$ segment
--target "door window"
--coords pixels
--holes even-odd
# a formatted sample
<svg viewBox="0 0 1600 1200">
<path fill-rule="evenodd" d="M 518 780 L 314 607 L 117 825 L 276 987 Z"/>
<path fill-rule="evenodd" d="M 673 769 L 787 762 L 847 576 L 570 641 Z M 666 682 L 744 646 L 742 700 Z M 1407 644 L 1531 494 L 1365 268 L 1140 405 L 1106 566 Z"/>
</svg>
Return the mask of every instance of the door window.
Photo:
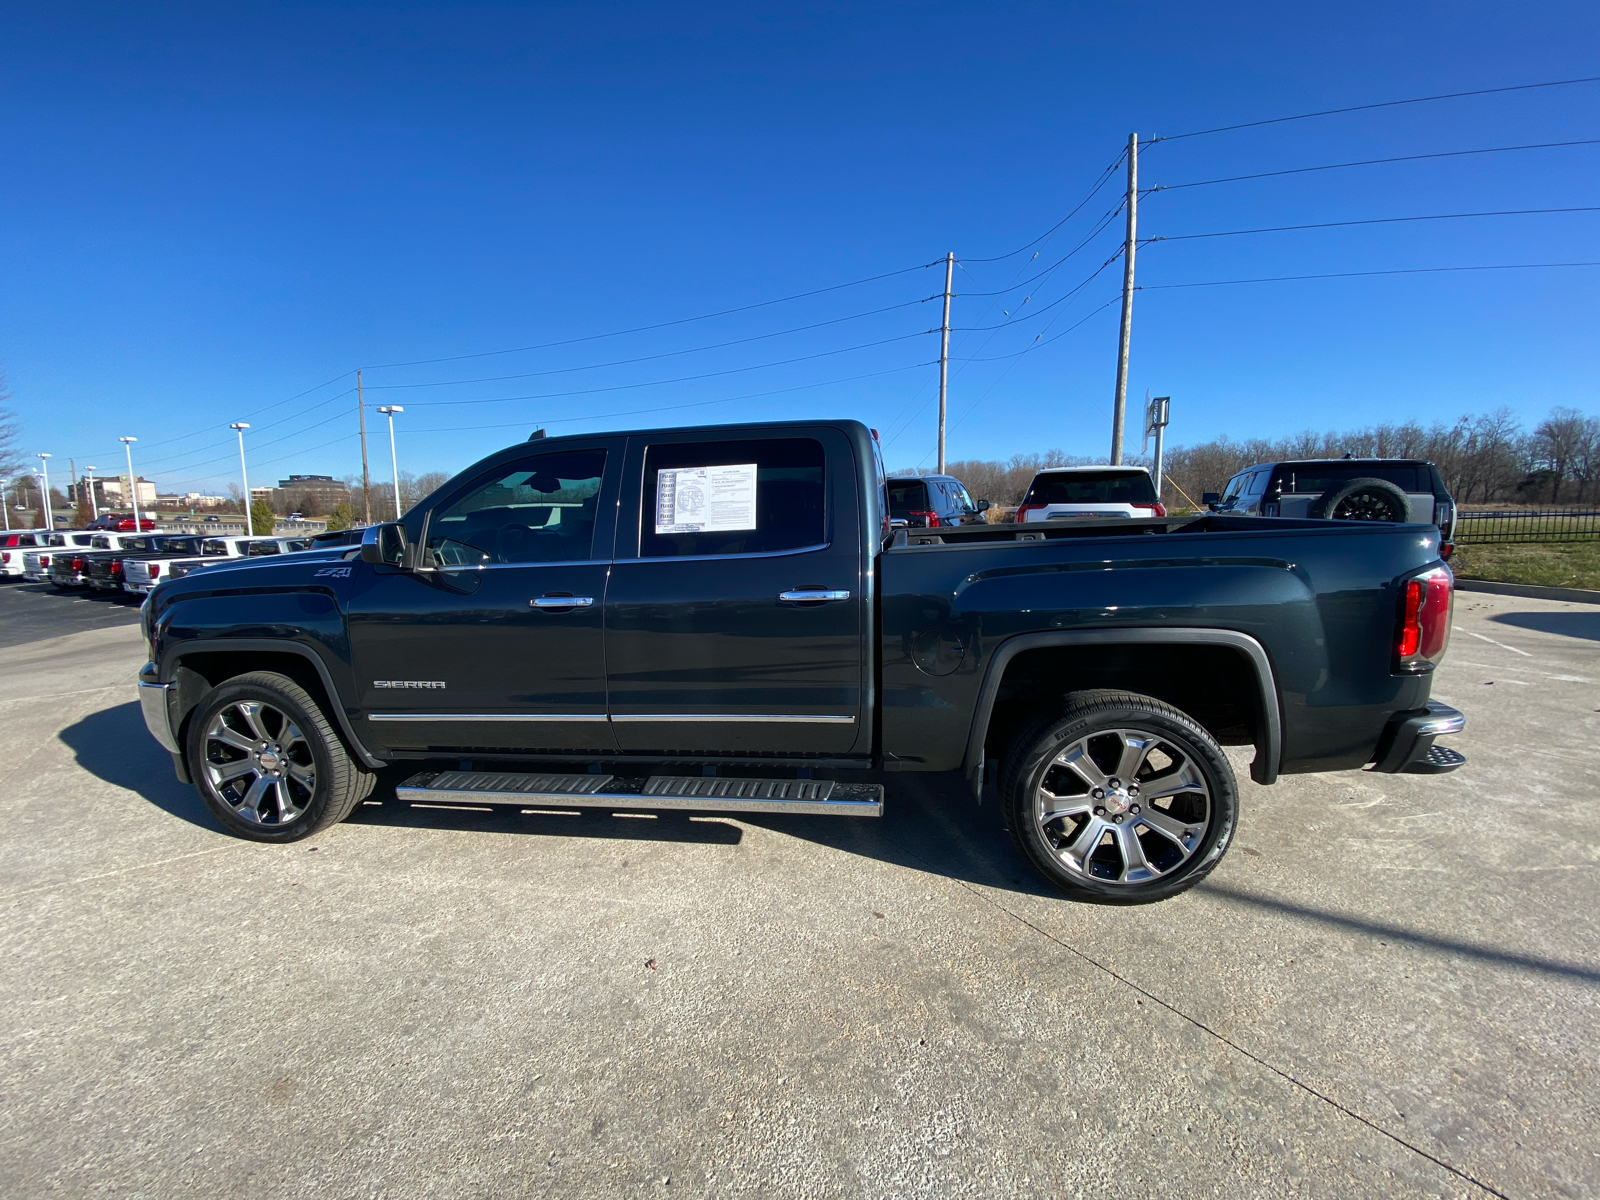
<svg viewBox="0 0 1600 1200">
<path fill-rule="evenodd" d="M 427 550 L 434 566 L 453 567 L 584 561 L 592 559 L 595 523 L 606 454 L 605 450 L 577 450 L 527 458 L 481 482 L 447 507 L 435 512 L 428 523 Z"/>
<path fill-rule="evenodd" d="M 645 457 L 639 555 L 644 558 L 769 553 L 822 545 L 825 541 L 825 459 L 821 442 L 804 438 L 660 444 L 648 447 Z"/>
</svg>

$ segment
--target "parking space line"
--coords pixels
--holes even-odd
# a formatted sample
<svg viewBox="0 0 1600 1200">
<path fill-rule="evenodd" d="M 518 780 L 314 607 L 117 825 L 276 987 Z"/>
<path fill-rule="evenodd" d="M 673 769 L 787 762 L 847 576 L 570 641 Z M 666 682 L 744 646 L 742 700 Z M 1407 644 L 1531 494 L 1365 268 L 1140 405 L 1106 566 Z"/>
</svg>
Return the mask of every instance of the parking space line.
<svg viewBox="0 0 1600 1200">
<path fill-rule="evenodd" d="M 1454 626 L 1455 631 L 1462 632 L 1498 647 L 1526 657 L 1534 657 L 1531 653 L 1516 648 L 1497 641 L 1491 638 L 1459 626 Z"/>
</svg>

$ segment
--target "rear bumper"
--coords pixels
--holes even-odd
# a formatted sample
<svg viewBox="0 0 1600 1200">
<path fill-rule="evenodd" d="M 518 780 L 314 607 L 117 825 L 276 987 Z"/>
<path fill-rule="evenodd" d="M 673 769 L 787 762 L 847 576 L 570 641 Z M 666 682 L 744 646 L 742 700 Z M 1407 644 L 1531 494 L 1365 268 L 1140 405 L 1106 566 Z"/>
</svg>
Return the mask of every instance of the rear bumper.
<svg viewBox="0 0 1600 1200">
<path fill-rule="evenodd" d="M 1383 773 L 1437 774 L 1449 772 L 1465 764 L 1466 758 L 1458 752 L 1435 744 L 1436 738 L 1461 731 L 1465 725 L 1465 716 L 1454 708 L 1436 701 L 1429 701 L 1425 709 L 1399 714 L 1391 721 L 1379 743 L 1378 756 L 1368 769 Z"/>
</svg>

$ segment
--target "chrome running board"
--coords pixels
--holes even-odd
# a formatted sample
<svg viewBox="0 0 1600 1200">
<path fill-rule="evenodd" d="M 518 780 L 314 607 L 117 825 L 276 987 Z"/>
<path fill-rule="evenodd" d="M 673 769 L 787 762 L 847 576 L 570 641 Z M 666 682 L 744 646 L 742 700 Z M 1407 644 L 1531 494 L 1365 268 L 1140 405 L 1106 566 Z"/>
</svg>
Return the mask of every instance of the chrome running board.
<svg viewBox="0 0 1600 1200">
<path fill-rule="evenodd" d="M 879 817 L 883 809 L 882 785 L 840 783 L 832 780 L 651 776 L 645 779 L 596 774 L 535 774 L 463 771 L 421 772 L 396 787 L 397 799 L 408 802 L 596 808 L 622 810 L 677 810 L 737 813 L 782 813 Z"/>
</svg>

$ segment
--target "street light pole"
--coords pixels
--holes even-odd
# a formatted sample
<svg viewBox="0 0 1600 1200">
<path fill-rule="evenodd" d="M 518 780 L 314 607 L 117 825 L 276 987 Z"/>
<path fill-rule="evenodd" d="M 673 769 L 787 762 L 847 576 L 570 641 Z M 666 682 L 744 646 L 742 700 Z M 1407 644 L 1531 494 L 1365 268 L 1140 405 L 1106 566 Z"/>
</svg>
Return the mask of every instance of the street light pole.
<svg viewBox="0 0 1600 1200">
<path fill-rule="evenodd" d="M 379 406 L 376 411 L 387 416 L 388 420 L 391 445 L 391 459 L 395 506 L 396 522 L 400 520 L 402 516 L 393 418 L 395 413 L 403 413 L 403 406 L 395 405 Z"/>
<path fill-rule="evenodd" d="M 97 500 L 94 487 L 95 481 L 93 471 L 99 468 L 89 464 L 86 468 L 86 475 L 88 482 L 89 497 L 91 501 L 91 506 L 94 519 L 98 520 L 99 516 Z"/>
<path fill-rule="evenodd" d="M 52 455 L 48 453 L 40 453 L 36 455 L 41 459 L 42 465 L 43 492 L 41 498 L 41 510 L 44 521 L 44 527 L 47 532 L 53 532 L 53 518 L 50 504 L 48 474 L 48 460 Z"/>
<path fill-rule="evenodd" d="M 248 423 L 239 422 L 230 424 L 230 429 L 234 430 L 238 436 L 241 465 L 241 475 L 243 486 L 243 506 L 247 521 L 247 532 L 249 536 L 254 537 L 253 522 L 243 439 L 243 431 L 250 427 Z"/>
<path fill-rule="evenodd" d="M 127 458 L 129 487 L 132 506 L 134 532 L 141 532 L 141 521 L 138 503 L 137 481 L 134 471 L 131 456 L 131 445 L 138 439 L 134 437 L 119 437 L 119 441 L 124 444 Z"/>
</svg>

